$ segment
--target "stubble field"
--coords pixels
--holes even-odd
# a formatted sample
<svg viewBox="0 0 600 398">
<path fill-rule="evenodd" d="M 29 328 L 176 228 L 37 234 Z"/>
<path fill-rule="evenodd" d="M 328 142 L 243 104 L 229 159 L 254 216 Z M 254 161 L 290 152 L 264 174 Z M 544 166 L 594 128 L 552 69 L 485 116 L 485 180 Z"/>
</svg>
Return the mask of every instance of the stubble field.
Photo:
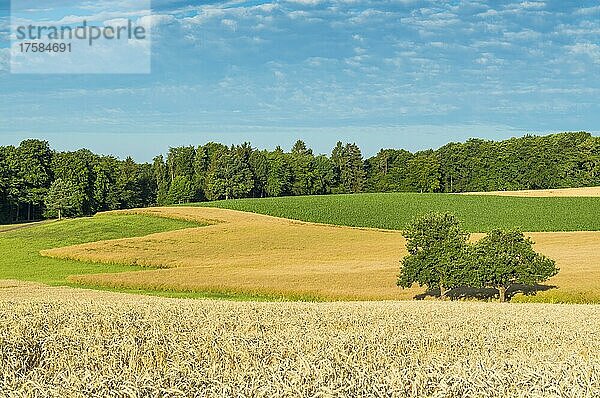
<svg viewBox="0 0 600 398">
<path fill-rule="evenodd" d="M 531 190 L 509 191 L 500 191 L 478 192 L 471 192 L 465 194 L 472 195 L 512 196 L 519 197 L 600 197 L 600 187 L 584 187 L 580 188 L 547 189 L 539 190 Z"/>
</svg>

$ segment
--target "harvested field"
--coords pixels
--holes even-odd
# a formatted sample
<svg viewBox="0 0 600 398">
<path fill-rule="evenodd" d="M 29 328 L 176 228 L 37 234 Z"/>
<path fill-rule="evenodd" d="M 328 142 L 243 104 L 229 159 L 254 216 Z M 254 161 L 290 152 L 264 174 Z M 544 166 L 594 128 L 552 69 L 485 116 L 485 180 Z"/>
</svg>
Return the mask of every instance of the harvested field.
<svg viewBox="0 0 600 398">
<path fill-rule="evenodd" d="M 212 208 L 190 208 L 178 207 L 139 210 L 143 213 L 197 220 L 214 224 L 209 226 L 161 233 L 143 237 L 97 242 L 42 251 L 43 255 L 67 259 L 155 267 L 162 269 L 121 273 L 72 276 L 71 281 L 90 285 L 123 288 L 182 291 L 235 292 L 250 294 L 281 296 L 292 298 L 383 300 L 388 299 L 411 299 L 425 291 L 419 288 L 400 290 L 395 284 L 401 258 L 405 255 L 404 240 L 400 232 L 331 226 L 307 223 L 248 213 Z M 600 232 L 562 232 L 558 233 L 528 233 L 536 243 L 536 249 L 556 260 L 561 272 L 545 284 L 557 288 L 540 292 L 534 297 L 516 297 L 520 300 L 568 302 L 600 302 Z"/>
<path fill-rule="evenodd" d="M 472 192 L 466 193 L 464 195 L 487 195 L 506 196 L 529 197 L 600 197 L 600 187 L 584 187 L 582 188 L 547 189 L 543 190 L 531 190 L 509 191 Z"/>
</svg>

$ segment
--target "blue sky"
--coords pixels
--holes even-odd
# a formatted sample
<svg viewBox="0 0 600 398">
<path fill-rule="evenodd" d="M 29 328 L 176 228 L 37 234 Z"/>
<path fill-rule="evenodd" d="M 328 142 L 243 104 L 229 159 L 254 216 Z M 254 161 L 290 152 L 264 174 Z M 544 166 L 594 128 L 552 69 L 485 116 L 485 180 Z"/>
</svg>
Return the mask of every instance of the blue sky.
<svg viewBox="0 0 600 398">
<path fill-rule="evenodd" d="M 157 0 L 153 2 L 152 31 L 152 73 L 148 75 L 10 75 L 9 70 L 8 1 L 0 0 L 0 145 L 17 143 L 25 137 L 47 138 L 58 150 L 83 147 L 120 156 L 131 154 L 138 160 L 147 160 L 171 146 L 202 143 L 213 140 L 232 144 L 250 140 L 254 146 L 272 148 L 279 144 L 289 148 L 296 139 L 303 139 L 318 152 L 328 153 L 337 140 L 357 142 L 368 156 L 384 146 L 417 150 L 474 137 L 501 139 L 524 134 L 579 130 L 600 132 L 600 4 L 596 1 L 492 1 L 351 0 L 205 1 Z M 68 3 L 56 0 L 48 3 L 56 8 Z"/>
</svg>

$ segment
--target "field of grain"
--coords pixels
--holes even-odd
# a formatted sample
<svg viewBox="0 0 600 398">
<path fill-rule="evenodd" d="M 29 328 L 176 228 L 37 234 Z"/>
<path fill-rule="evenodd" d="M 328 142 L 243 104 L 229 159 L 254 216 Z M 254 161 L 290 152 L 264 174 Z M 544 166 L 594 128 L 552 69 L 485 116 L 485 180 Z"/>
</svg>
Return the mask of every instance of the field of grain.
<svg viewBox="0 0 600 398">
<path fill-rule="evenodd" d="M 471 302 L 416 302 L 268 303 L 170 299 L 33 285 L 3 280 L 0 284 L 0 391 L 9 396 L 81 397 L 86 396 L 112 396 L 211 397 L 234 396 L 279 397 L 391 396 L 414 397 L 597 397 L 600 393 L 600 306 L 531 304 L 505 305 Z"/>
<path fill-rule="evenodd" d="M 320 225 L 215 208 L 178 207 L 140 210 L 141 213 L 190 219 L 213 224 L 206 227 L 172 231 L 141 237 L 91 243 L 42 251 L 45 256 L 112 264 L 125 264 L 163 268 L 152 270 L 71 276 L 70 281 L 96 286 L 136 289 L 238 293 L 287 298 L 380 300 L 389 299 L 411 299 L 424 293 L 424 289 L 416 287 L 402 291 L 395 284 L 400 260 L 406 253 L 401 232 Z M 562 302 L 600 302 L 600 232 L 578 232 L 544 233 L 528 233 L 536 243 L 536 249 L 554 259 L 562 271 L 543 285 L 556 287 L 533 296 L 517 296 L 516 300 Z M 482 235 L 475 234 L 473 240 Z"/>
<path fill-rule="evenodd" d="M 140 209 L 140 213 L 191 219 L 214 224 L 206 227 L 161 233 L 143 237 L 91 243 L 41 251 L 44 256 L 103 263 L 126 264 L 164 268 L 150 271 L 136 271 L 119 274 L 102 274 L 70 277 L 71 281 L 89 284 L 122 288 L 185 291 L 234 292 L 263 295 L 284 296 L 291 298 L 362 299 L 406 299 L 420 293 L 421 289 L 401 290 L 395 286 L 399 260 L 405 254 L 403 237 L 399 231 L 381 231 L 312 224 L 248 213 L 212 208 L 179 208 Z"/>
<path fill-rule="evenodd" d="M 404 229 L 414 217 L 433 211 L 454 213 L 463 223 L 464 228 L 470 232 L 486 232 L 496 228 L 508 229 L 515 228 L 525 231 L 545 232 L 564 231 L 600 231 L 600 197 L 519 197 L 484 195 L 430 194 L 408 193 L 373 193 L 368 194 L 286 197 L 231 200 L 196 204 L 200 206 L 209 206 L 250 212 L 303 221 L 358 227 L 368 227 L 399 230 Z"/>
<path fill-rule="evenodd" d="M 600 197 L 600 187 L 583 187 L 581 188 L 546 189 L 540 190 L 531 190 L 509 191 L 471 192 L 463 194 L 465 195 L 486 195 L 505 196 L 528 197 Z"/>
</svg>

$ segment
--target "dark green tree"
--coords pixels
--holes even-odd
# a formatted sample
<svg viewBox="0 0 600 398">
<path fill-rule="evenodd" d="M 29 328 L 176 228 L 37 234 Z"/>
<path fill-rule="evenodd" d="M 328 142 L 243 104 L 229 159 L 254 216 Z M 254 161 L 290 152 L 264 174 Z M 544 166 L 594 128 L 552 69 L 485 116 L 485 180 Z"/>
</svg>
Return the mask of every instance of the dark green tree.
<svg viewBox="0 0 600 398">
<path fill-rule="evenodd" d="M 26 220 L 32 220 L 35 216 L 36 210 L 41 213 L 41 206 L 44 202 L 44 198 L 52 182 L 52 173 L 51 169 L 52 153 L 47 141 L 35 140 L 32 139 L 21 142 L 15 153 L 14 164 L 16 170 L 15 183 L 16 192 L 18 192 L 18 201 L 26 206 Z"/>
<path fill-rule="evenodd" d="M 299 140 L 293 146 L 290 156 L 290 162 L 293 174 L 292 179 L 292 195 L 308 195 L 313 194 L 313 188 L 315 181 L 315 173 L 314 156 L 311 149 L 307 148 L 306 144 L 303 141 Z"/>
<path fill-rule="evenodd" d="M 324 155 L 315 156 L 312 166 L 313 170 L 313 181 L 311 194 L 322 195 L 331 193 L 334 182 L 334 169 L 332 161 Z"/>
<path fill-rule="evenodd" d="M 169 177 L 171 183 L 178 176 L 185 176 L 192 180 L 194 173 L 194 164 L 196 153 L 194 146 L 186 146 L 184 147 L 173 147 L 169 149 L 169 151 L 166 162 Z"/>
<path fill-rule="evenodd" d="M 213 200 L 239 198 L 247 197 L 255 185 L 249 162 L 249 153 L 246 147 L 242 146 L 236 147 L 232 147 L 230 150 L 215 158 L 211 164 L 207 175 L 206 192 L 208 200 Z"/>
<path fill-rule="evenodd" d="M 171 184 L 169 177 L 168 171 L 164 162 L 163 156 L 160 155 L 155 157 L 153 161 L 152 170 L 155 182 L 157 188 L 157 192 L 156 203 L 159 205 L 164 205 L 173 204 L 170 200 L 169 192 Z"/>
<path fill-rule="evenodd" d="M 96 205 L 94 201 L 94 167 L 97 157 L 89 150 L 82 149 L 74 152 L 63 152 L 55 153 L 52 160 L 52 170 L 56 179 L 61 179 L 74 185 L 82 195 L 82 199 L 79 208 L 74 210 L 72 216 L 88 215 L 93 214 L 96 210 Z"/>
<path fill-rule="evenodd" d="M 76 215 L 80 207 L 83 200 L 83 195 L 77 186 L 69 181 L 57 179 L 52 184 L 45 199 L 47 216 L 57 216 L 60 221 L 63 216 Z"/>
<path fill-rule="evenodd" d="M 580 144 L 578 149 L 580 154 L 579 159 L 580 165 L 579 169 L 580 177 L 577 185 L 600 185 L 600 138 L 596 137 L 590 137 Z"/>
<path fill-rule="evenodd" d="M 252 174 L 253 174 L 254 186 L 252 190 L 252 196 L 261 198 L 267 196 L 267 186 L 269 174 L 269 168 L 268 151 L 261 151 L 255 150 L 250 157 L 249 162 Z"/>
<path fill-rule="evenodd" d="M 462 230 L 458 219 L 453 215 L 446 213 L 431 213 L 414 219 L 403 233 L 406 240 L 406 246 L 409 254 L 401 260 L 401 268 L 396 285 L 409 289 L 415 282 L 421 286 L 426 286 L 430 289 L 439 288 L 441 298 L 445 297 L 448 290 L 461 286 L 469 285 L 473 276 L 470 267 L 471 261 L 469 248 L 467 241 L 469 234 Z"/>
<path fill-rule="evenodd" d="M 177 204 L 188 203 L 192 201 L 194 197 L 194 193 L 192 181 L 191 182 L 190 178 L 184 175 L 176 176 L 170 186 L 170 189 L 168 195 L 169 199 L 169 203 L 175 203 Z"/>
<path fill-rule="evenodd" d="M 360 149 L 355 143 L 343 145 L 339 141 L 332 151 L 331 160 L 334 166 L 334 173 L 336 185 L 333 193 L 358 193 L 363 191 L 366 181 L 366 173 L 362 156 Z"/>
<path fill-rule="evenodd" d="M 194 193 L 194 200 L 201 201 L 206 200 L 206 196 L 204 190 L 205 185 L 206 181 L 206 177 L 210 163 L 210 160 L 208 152 L 203 146 L 197 146 L 193 164 L 192 188 Z"/>
<path fill-rule="evenodd" d="M 412 159 L 413 155 L 409 152 L 405 150 L 385 149 L 381 149 L 376 156 L 367 160 L 367 190 L 371 192 L 396 192 L 411 191 L 415 189 L 411 187 L 409 179 L 408 166 L 408 162 Z"/>
<path fill-rule="evenodd" d="M 264 188 L 269 196 L 274 197 L 283 196 L 291 194 L 291 189 L 293 178 L 293 172 L 289 163 L 287 156 L 279 146 L 273 152 L 268 155 L 269 168 L 266 187 Z"/>
<path fill-rule="evenodd" d="M 509 231 L 493 230 L 474 245 L 474 252 L 476 267 L 476 277 L 472 283 L 476 287 L 492 287 L 498 289 L 501 303 L 506 300 L 506 291 L 512 284 L 521 284 L 531 286 L 544 281 L 557 274 L 559 270 L 556 266 L 554 261 L 536 252 L 533 248 L 533 242 L 518 231 Z"/>
<path fill-rule="evenodd" d="M 437 156 L 433 152 L 417 153 L 408 163 L 408 166 L 410 170 L 410 177 L 412 184 L 417 191 L 422 192 L 438 192 L 441 186 L 440 183 L 441 176 L 440 171 L 440 162 Z"/>
<path fill-rule="evenodd" d="M 119 162 L 116 158 L 109 156 L 104 156 L 97 159 L 93 167 L 94 182 L 93 187 L 93 201 L 95 205 L 94 211 L 100 211 L 115 210 L 120 208 L 120 198 L 117 183 L 117 178 L 120 166 Z"/>
</svg>

